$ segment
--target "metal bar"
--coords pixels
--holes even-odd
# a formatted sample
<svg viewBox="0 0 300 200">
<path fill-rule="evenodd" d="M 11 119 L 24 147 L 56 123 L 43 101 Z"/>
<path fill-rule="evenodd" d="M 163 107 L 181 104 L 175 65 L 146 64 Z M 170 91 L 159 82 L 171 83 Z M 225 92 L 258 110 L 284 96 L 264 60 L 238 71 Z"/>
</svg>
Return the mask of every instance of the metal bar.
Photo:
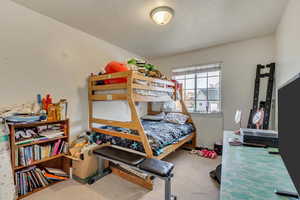
<svg viewBox="0 0 300 200">
<path fill-rule="evenodd" d="M 167 180 L 169 177 L 169 179 L 174 176 L 173 175 L 172 173 L 167 177 L 163 177 L 156 174 L 152 173 L 151 172 L 140 169 L 138 166 L 129 165 L 125 163 L 111 159 L 107 157 L 96 154 L 94 155 L 98 156 L 103 159 L 112 162 L 117 165 L 124 165 L 129 167 L 135 170 L 137 170 L 143 173 L 145 173 L 153 176 L 158 177 L 164 180 Z"/>
<path fill-rule="evenodd" d="M 171 195 L 172 197 L 171 192 L 171 179 L 168 177 L 169 178 L 165 179 L 165 200 L 171 200 Z"/>
<path fill-rule="evenodd" d="M 209 105 L 208 91 L 209 86 L 208 85 L 208 72 L 206 72 L 207 74 L 206 73 L 207 86 L 206 85 L 207 97 L 206 95 L 207 99 L 206 98 L 207 101 L 206 112 L 209 113 L 208 109 Z"/>
</svg>

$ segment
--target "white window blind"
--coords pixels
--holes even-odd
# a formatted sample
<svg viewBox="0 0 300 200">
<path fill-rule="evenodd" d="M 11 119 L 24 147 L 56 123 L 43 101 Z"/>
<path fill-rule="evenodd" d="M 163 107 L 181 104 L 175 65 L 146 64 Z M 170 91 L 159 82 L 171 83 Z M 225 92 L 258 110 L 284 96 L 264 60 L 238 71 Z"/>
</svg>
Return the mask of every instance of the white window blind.
<svg viewBox="0 0 300 200">
<path fill-rule="evenodd" d="M 183 90 L 184 100 L 188 110 L 193 113 L 217 113 L 221 112 L 221 63 L 215 63 L 217 64 L 202 65 L 198 65 L 180 68 L 172 70 L 172 78 L 177 81 L 183 85 Z"/>
</svg>

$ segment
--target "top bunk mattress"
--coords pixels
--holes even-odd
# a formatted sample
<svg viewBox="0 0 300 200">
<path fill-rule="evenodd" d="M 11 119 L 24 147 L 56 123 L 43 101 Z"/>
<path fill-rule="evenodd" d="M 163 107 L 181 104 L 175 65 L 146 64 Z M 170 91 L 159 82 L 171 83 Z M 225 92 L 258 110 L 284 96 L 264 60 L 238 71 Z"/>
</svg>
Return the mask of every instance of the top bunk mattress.
<svg viewBox="0 0 300 200">
<path fill-rule="evenodd" d="M 182 124 L 178 124 L 162 121 L 158 121 L 142 120 L 142 124 L 147 136 L 151 147 L 155 156 L 157 156 L 163 153 L 163 148 L 171 144 L 178 143 L 181 139 L 190 134 L 194 131 L 194 126 L 190 123 Z M 110 142 L 111 144 L 123 147 L 142 152 L 145 152 L 143 146 L 140 142 L 136 142 L 128 139 L 107 135 L 99 133 L 97 137 L 102 143 Z M 136 134 L 136 133 L 128 129 L 121 128 L 109 126 L 102 126 L 101 129 L 105 129 L 118 131 L 125 132 L 132 134 Z"/>
</svg>

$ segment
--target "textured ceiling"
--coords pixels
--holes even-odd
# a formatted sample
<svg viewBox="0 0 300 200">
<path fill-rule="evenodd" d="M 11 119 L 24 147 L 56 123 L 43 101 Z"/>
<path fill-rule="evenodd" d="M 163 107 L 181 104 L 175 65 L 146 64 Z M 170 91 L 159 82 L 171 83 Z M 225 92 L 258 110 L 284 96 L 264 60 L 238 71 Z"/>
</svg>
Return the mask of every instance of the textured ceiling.
<svg viewBox="0 0 300 200">
<path fill-rule="evenodd" d="M 273 33 L 280 19 L 282 13 L 288 0 L 164 0 L 166 1 L 158 0 L 13 0 L 16 2 L 40 13 L 46 15 L 59 21 L 123 48 L 141 56 L 150 57 L 166 56 L 221 44 L 255 37 Z M 153 23 L 148 15 L 154 7 L 165 5 L 172 7 L 175 11 L 175 16 L 169 25 L 160 26 Z"/>
</svg>

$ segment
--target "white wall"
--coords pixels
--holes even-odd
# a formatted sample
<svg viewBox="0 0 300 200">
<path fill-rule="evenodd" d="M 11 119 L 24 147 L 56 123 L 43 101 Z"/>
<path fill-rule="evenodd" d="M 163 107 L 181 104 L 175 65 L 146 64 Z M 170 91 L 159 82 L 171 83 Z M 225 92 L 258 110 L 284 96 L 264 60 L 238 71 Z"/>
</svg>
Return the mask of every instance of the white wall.
<svg viewBox="0 0 300 200">
<path fill-rule="evenodd" d="M 290 0 L 283 15 L 280 23 L 277 29 L 276 35 L 277 61 L 278 65 L 277 70 L 277 86 L 279 87 L 298 73 L 300 73 L 300 28 L 299 24 L 300 14 L 300 0 Z"/>
<path fill-rule="evenodd" d="M 86 79 L 91 72 L 98 72 L 108 62 L 112 60 L 124 61 L 129 58 L 135 56 L 131 53 L 68 26 L 7 0 L 1 0 L 0 13 L 0 84 L 1 90 L 0 106 L 2 106 L 33 101 L 38 93 L 43 94 L 51 93 L 57 101 L 61 98 L 69 99 L 70 107 L 69 114 L 71 121 L 72 134 L 78 133 L 87 128 L 87 83 Z"/>
<path fill-rule="evenodd" d="M 162 71 L 170 76 L 171 68 L 182 67 L 195 64 L 205 64 L 217 62 L 223 62 L 222 69 L 222 85 L 223 115 L 214 115 L 206 116 L 194 114 L 193 117 L 197 127 L 199 136 L 198 139 L 198 145 L 211 145 L 217 140 L 221 140 L 223 128 L 233 130 L 238 128 L 238 126 L 234 124 L 233 120 L 236 109 L 242 109 L 243 113 L 243 126 L 246 126 L 252 103 L 256 65 L 259 64 L 267 64 L 274 61 L 275 50 L 274 41 L 274 35 L 264 37 L 213 47 L 174 56 L 152 59 L 151 62 L 160 66 Z"/>
</svg>

